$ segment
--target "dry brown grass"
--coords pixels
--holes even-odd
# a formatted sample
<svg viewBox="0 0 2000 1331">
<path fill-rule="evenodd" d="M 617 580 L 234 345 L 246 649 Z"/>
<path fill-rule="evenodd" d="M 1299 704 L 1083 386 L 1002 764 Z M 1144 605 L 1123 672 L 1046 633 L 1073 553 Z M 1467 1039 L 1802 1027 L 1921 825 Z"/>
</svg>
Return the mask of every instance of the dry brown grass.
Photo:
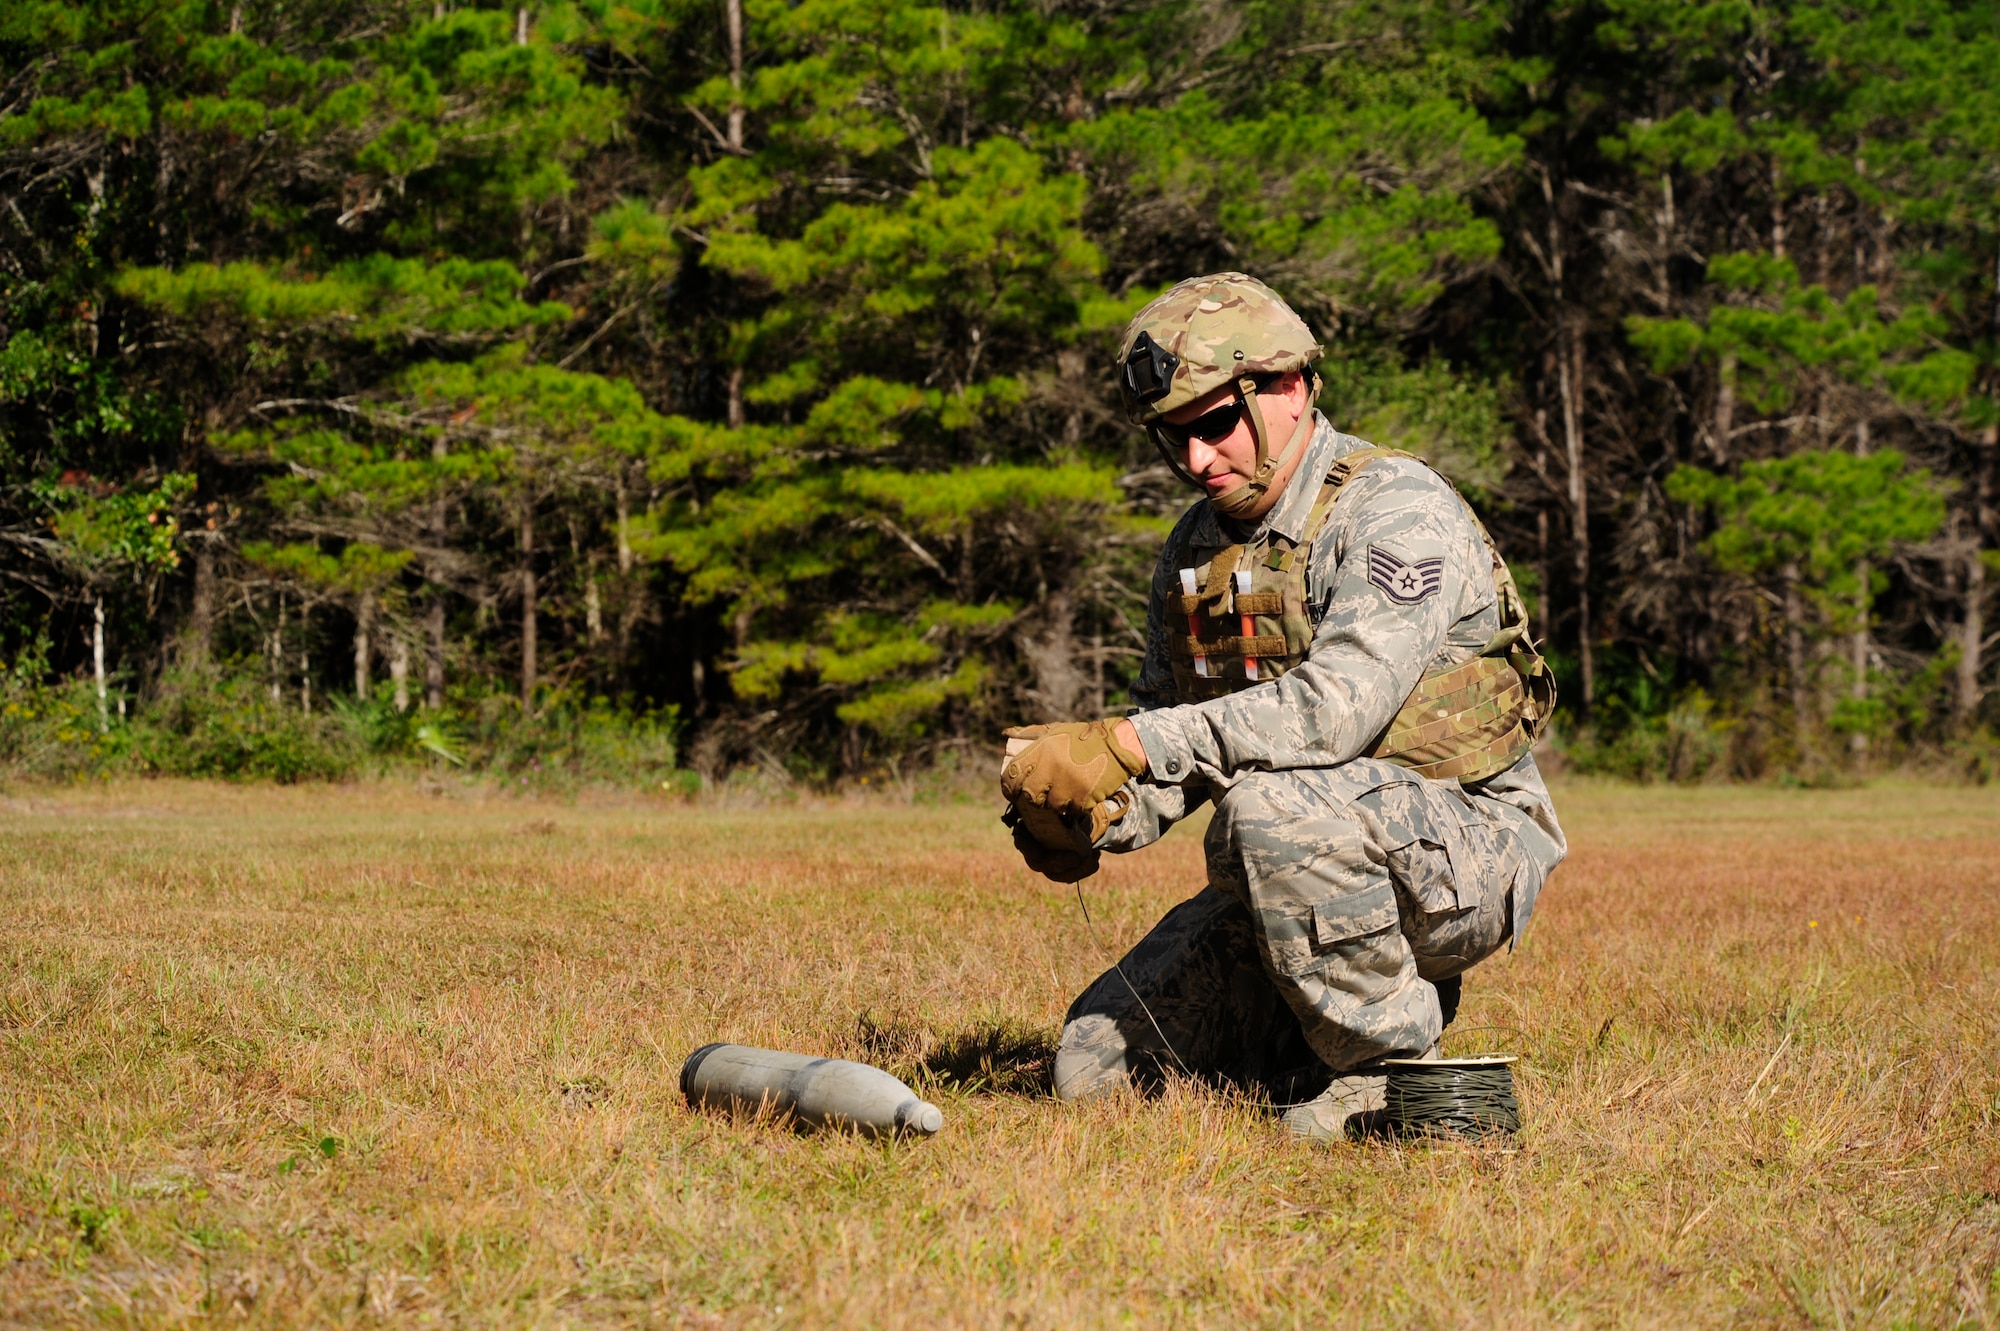
<svg viewBox="0 0 2000 1331">
<path fill-rule="evenodd" d="M 1069 896 L 1015 866 L 990 809 L 831 805 L 760 810 L 432 799 L 391 788 L 266 790 L 154 784 L 22 794 L 0 807 L 0 1321 L 32 1326 L 247 1318 L 252 1324 L 684 1325 L 1992 1325 L 2000 1316 L 2000 1147 L 1996 1147 L 1996 982 L 2000 982 L 2000 793 L 1963 790 L 1561 792 L 1574 846 L 1521 953 L 1472 974 L 1462 1024 L 1519 1028 L 1464 1039 L 1526 1052 L 1520 1149 L 1295 1146 L 1249 1105 L 1191 1086 L 1154 1100 L 1060 1107 L 1039 1091 L 1048 1042 L 1070 997 L 1100 968 Z M 875 1059 L 928 1081 L 948 1120 L 933 1142 L 877 1145 L 689 1114 L 676 1095 L 680 1059 L 714 1037 Z M 1102 932 L 1123 945 L 1199 881 L 1198 838 L 1185 829 L 1089 884 Z"/>
</svg>

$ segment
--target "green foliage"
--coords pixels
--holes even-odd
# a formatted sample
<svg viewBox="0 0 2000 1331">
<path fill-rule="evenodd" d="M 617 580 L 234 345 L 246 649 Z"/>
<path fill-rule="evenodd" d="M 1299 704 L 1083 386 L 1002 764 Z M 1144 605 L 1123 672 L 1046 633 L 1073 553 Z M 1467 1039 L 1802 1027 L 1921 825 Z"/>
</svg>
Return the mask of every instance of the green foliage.
<svg viewBox="0 0 2000 1331">
<path fill-rule="evenodd" d="M 1795 389 L 1804 371 L 1824 370 L 1852 384 L 1881 384 L 1912 405 L 1949 410 L 1972 392 L 1976 362 L 1963 351 L 1935 346 L 1945 324 L 1928 308 L 1914 307 L 1889 315 L 1875 286 L 1861 286 L 1837 302 L 1822 285 L 1801 286 L 1793 263 L 1763 254 L 1732 254 L 1714 259 L 1708 275 L 1722 292 L 1754 303 L 1714 305 L 1705 328 L 1692 320 L 1630 316 L 1625 331 L 1660 373 L 1674 373 L 1698 360 L 1730 360 L 1736 390 L 1758 411 L 1777 414 L 1793 406 Z"/>
<path fill-rule="evenodd" d="M 102 726 L 96 700 L 88 683 L 75 679 L 49 680 L 49 643 L 45 635 L 36 635 L 0 671 L 0 774 L 56 779 L 74 778 L 103 771 L 116 755 L 116 745 Z"/>
<path fill-rule="evenodd" d="M 181 528 L 175 508 L 191 498 L 196 485 L 195 477 L 184 473 L 170 473 L 148 488 L 95 493 L 88 486 L 44 481 L 33 487 L 52 513 L 48 521 L 62 545 L 64 558 L 78 567 L 96 573 L 122 569 L 144 573 L 172 569 L 181 562 L 176 540 Z"/>
<path fill-rule="evenodd" d="M 1335 354 L 1322 362 L 1321 408 L 1343 429 L 1383 446 L 1408 450 L 1429 461 L 1475 500 L 1485 499 L 1498 489 L 1508 470 L 1507 431 L 1501 386 L 1458 373 L 1436 360 L 1405 367 L 1379 349 L 1374 352 Z"/>
<path fill-rule="evenodd" d="M 1514 162 L 1519 141 L 1496 133 L 1474 109 L 1448 96 L 1416 94 L 1238 119 L 1199 92 L 1166 107 L 1118 112 L 1070 130 L 1073 140 L 1100 162 L 1129 171 L 1128 187 L 1174 198 L 1190 211 L 1207 214 L 1240 245 L 1244 263 L 1301 289 L 1302 305 L 1335 321 L 1370 315 L 1393 319 L 1425 308 L 1449 281 L 1497 256 L 1502 239 L 1491 219 L 1478 216 L 1471 195 Z"/>
<path fill-rule="evenodd" d="M 371 751 L 388 759 L 424 761 L 440 772 L 459 770 L 509 786 L 562 790 L 592 787 L 656 790 L 664 784 L 678 790 L 680 716 L 674 707 L 658 708 L 555 689 L 539 698 L 532 714 L 524 715 L 517 699 L 499 695 L 455 699 L 446 714 L 396 713 L 385 697 L 349 710 L 350 721 L 366 735 Z"/>
<path fill-rule="evenodd" d="M 327 712 L 304 713 L 291 698 L 274 698 L 258 681 L 240 672 L 191 671 L 165 678 L 142 720 L 120 736 L 126 763 L 132 770 L 152 774 L 237 780 L 265 779 L 287 784 L 303 781 L 336 779 L 354 773 L 364 755 L 363 743 L 341 716 Z"/>
<path fill-rule="evenodd" d="M 1703 546 L 1723 570 L 1740 576 L 1767 579 L 1790 570 L 1821 603 L 1831 624 L 1840 625 L 1861 595 L 1871 601 L 1882 585 L 1879 578 L 1864 590 L 1855 579 L 1857 566 L 1933 536 L 1944 521 L 1944 496 L 1926 469 L 1911 470 L 1900 452 L 1886 450 L 1866 456 L 1816 450 L 1745 465 L 1736 479 L 1685 466 L 1668 478 L 1669 497 L 1713 511 L 1718 527 Z"/>
<path fill-rule="evenodd" d="M 131 773 L 284 782 L 343 780 L 366 772 L 427 766 L 469 779 L 551 791 L 595 787 L 680 791 L 686 783 L 677 766 L 681 725 L 678 711 L 555 690 L 540 697 L 534 713 L 524 716 L 516 698 L 492 695 L 455 697 L 443 713 L 397 712 L 386 693 L 364 701 L 335 698 L 306 713 L 294 693 L 274 694 L 243 668 L 171 672 L 160 684 L 151 704 L 130 720 L 99 708 L 91 682 L 76 678 L 50 681 L 46 638 L 35 640 L 0 671 L 0 776 L 63 780 Z"/>
<path fill-rule="evenodd" d="M 1643 674 L 1633 678 L 1629 695 L 1613 695 L 1590 725 L 1568 731 L 1560 737 L 1563 760 L 1579 772 L 1647 784 L 1662 781 L 1686 783 L 1729 774 L 1730 726 L 1716 714 L 1715 700 L 1696 687 L 1669 701 L 1662 689 Z"/>
<path fill-rule="evenodd" d="M 527 304 L 518 298 L 524 278 L 506 262 L 449 259 L 433 264 L 378 254 L 337 265 L 325 272 L 282 275 L 259 263 L 241 262 L 223 266 L 197 264 L 175 271 L 141 267 L 120 273 L 113 285 L 117 293 L 187 320 L 209 323 L 224 319 L 241 320 L 252 333 L 290 338 L 315 335 L 387 346 L 418 337 L 457 341 L 565 320 L 570 312 L 557 303 Z"/>
<path fill-rule="evenodd" d="M 311 544 L 297 543 L 280 546 L 257 542 L 246 543 L 242 550 L 245 561 L 312 587 L 343 592 L 375 592 L 392 582 L 414 557 L 411 551 L 391 551 L 366 542 L 356 541 L 346 544 L 338 555 L 327 555 Z"/>
<path fill-rule="evenodd" d="M 114 763 L 301 779 L 389 761 L 569 782 L 668 771 L 683 743 L 708 772 L 743 761 L 836 779 L 956 752 L 1010 719 L 1112 706 L 1135 666 L 1151 551 L 1186 499 L 1119 415 L 1109 365 L 1123 322 L 1163 285 L 1193 272 L 1247 268 L 1287 294 L 1327 345 L 1321 405 L 1343 429 L 1429 457 L 1479 503 L 1580 683 L 1585 591 L 1602 707 L 1574 743 L 1606 770 L 1741 768 L 1739 739 L 1780 682 L 1760 599 L 1795 566 L 1819 637 L 1867 628 L 1883 640 L 1860 697 L 1819 709 L 1834 734 L 1941 733 L 1972 547 L 2000 544 L 1980 500 L 1984 431 L 2000 421 L 1993 301 L 2000 143 L 1994 7 L 1919 0 L 1608 0 L 1587 9 L 1159 1 L 1113 6 L 853 0 L 748 5 L 739 79 L 716 5 L 674 0 L 472 8 L 329 0 L 275 6 L 32 0 L 0 9 L 0 494 L 0 641 L 17 650 L 48 628 L 51 658 L 17 694 L 68 698 L 103 605 L 112 674 L 166 682 L 54 771 Z M 219 660 L 243 688 L 238 716 L 193 696 Z M 1864 462 L 1824 449 L 1865 423 L 1879 452 Z M 298 714 L 297 671 L 342 710 Z M 1648 674 L 1667 639 L 1679 673 Z M 392 662 L 410 711 L 383 694 Z"/>
</svg>

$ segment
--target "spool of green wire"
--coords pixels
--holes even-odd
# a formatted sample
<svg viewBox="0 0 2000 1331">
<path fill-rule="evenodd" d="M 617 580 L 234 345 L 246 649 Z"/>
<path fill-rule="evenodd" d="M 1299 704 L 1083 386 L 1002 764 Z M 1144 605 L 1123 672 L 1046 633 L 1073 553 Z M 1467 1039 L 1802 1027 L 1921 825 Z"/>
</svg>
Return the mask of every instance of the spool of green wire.
<svg viewBox="0 0 2000 1331">
<path fill-rule="evenodd" d="M 1387 1072 L 1385 1120 L 1396 1134 L 1474 1138 L 1518 1132 L 1520 1121 L 1511 1068 L 1514 1055 L 1489 1054 L 1463 1058 L 1425 1060 L 1405 1059 L 1386 1060 Z"/>
</svg>

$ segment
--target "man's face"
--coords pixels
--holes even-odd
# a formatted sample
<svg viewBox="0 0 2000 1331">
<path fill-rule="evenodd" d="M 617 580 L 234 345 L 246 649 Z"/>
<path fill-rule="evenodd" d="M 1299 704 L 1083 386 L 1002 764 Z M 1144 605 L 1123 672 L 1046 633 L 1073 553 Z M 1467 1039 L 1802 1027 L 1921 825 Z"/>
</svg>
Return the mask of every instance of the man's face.
<svg viewBox="0 0 2000 1331">
<path fill-rule="evenodd" d="M 1212 438 L 1191 435 L 1181 459 L 1189 472 L 1201 482 L 1207 495 L 1212 498 L 1240 487 L 1256 472 L 1256 440 L 1249 419 L 1239 415 L 1231 430 Z M 1250 400 L 1253 409 L 1262 410 L 1268 448 L 1274 456 L 1284 448 L 1309 404 L 1305 376 L 1293 370 Z M 1170 425 L 1185 425 L 1234 401 L 1234 390 L 1226 385 L 1162 417 Z M 1276 503 L 1304 451 L 1303 447 L 1292 454 L 1274 476 L 1260 502 L 1242 517 L 1249 519 L 1263 517 Z"/>
</svg>

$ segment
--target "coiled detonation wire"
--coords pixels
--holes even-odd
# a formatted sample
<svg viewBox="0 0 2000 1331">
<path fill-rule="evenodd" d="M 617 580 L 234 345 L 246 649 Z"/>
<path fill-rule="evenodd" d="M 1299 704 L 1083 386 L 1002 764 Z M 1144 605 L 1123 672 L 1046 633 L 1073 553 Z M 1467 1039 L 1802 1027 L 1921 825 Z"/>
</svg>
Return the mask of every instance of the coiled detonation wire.
<svg viewBox="0 0 2000 1331">
<path fill-rule="evenodd" d="M 1511 1062 L 1495 1059 L 1454 1061 L 1399 1061 L 1391 1067 L 1387 1081 L 1385 1119 L 1392 1130 L 1404 1134 L 1432 1134 L 1477 1137 L 1495 1133 L 1516 1133 L 1520 1126 L 1518 1103 L 1514 1094 Z"/>
</svg>

